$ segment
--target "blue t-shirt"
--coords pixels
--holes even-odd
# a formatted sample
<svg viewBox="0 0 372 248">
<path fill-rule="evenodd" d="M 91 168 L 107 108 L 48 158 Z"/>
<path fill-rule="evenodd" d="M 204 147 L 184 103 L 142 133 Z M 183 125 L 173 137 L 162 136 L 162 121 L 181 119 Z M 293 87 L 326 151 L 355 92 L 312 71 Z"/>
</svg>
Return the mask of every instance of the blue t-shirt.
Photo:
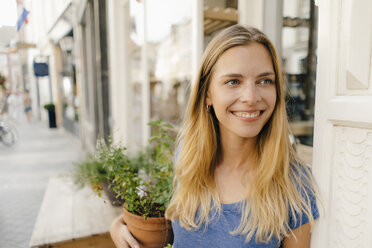
<svg viewBox="0 0 372 248">
<path fill-rule="evenodd" d="M 204 226 L 197 230 L 189 231 L 183 227 L 181 227 L 178 220 L 172 221 L 172 225 L 174 236 L 173 248 L 196 248 L 194 247 L 221 248 L 231 247 L 238 248 L 242 247 L 253 248 L 276 248 L 280 247 L 280 242 L 278 239 L 274 238 L 267 243 L 255 243 L 255 235 L 247 244 L 245 241 L 246 235 L 231 235 L 230 232 L 236 230 L 240 223 L 241 219 L 241 210 L 242 202 L 237 203 L 229 204 L 221 204 L 221 212 L 220 216 L 213 211 L 218 211 L 212 209 L 209 215 L 210 219 L 207 230 L 205 230 Z M 293 213 L 289 213 L 289 226 L 292 231 L 309 222 L 309 218 L 304 213 L 300 219 L 300 213 L 295 213 L 296 218 L 295 219 Z M 318 208 L 317 208 L 315 196 L 309 190 L 308 193 L 310 199 L 312 215 L 316 220 L 319 216 Z M 174 163 L 176 162 L 179 155 L 180 149 L 182 144 L 180 144 L 177 149 Z"/>
<path fill-rule="evenodd" d="M 181 227 L 178 220 L 174 220 L 172 224 L 174 235 L 174 239 L 173 248 L 188 248 L 201 247 L 220 248 L 232 247 L 237 248 L 241 247 L 258 248 L 276 248 L 280 247 L 280 243 L 275 237 L 267 243 L 255 243 L 255 236 L 247 243 L 245 243 L 245 235 L 231 235 L 229 231 L 234 231 L 239 226 L 241 218 L 241 208 L 242 202 L 230 204 L 221 204 L 221 214 L 218 218 L 218 214 L 214 214 L 216 210 L 210 210 L 210 220 L 206 231 L 202 225 L 201 229 L 189 231 L 183 227 Z M 289 226 L 291 230 L 293 230 L 309 222 L 308 216 L 303 214 L 301 219 L 299 214 L 296 212 L 296 221 L 293 214 L 289 213 Z M 315 219 L 319 218 L 319 214 L 314 195 L 310 195 L 311 207 L 312 213 Z"/>
</svg>

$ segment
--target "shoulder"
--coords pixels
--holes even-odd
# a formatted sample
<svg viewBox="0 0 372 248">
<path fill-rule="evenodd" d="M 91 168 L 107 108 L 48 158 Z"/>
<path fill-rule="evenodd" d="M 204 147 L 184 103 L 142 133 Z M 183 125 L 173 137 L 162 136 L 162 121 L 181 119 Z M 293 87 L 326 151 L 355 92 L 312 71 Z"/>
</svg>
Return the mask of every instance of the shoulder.
<svg viewBox="0 0 372 248">
<path fill-rule="evenodd" d="M 308 165 L 298 162 L 293 162 L 291 163 L 290 164 L 290 176 L 292 181 L 296 184 L 297 188 L 301 188 L 304 187 L 311 191 L 315 191 L 315 184 L 313 176 L 311 167 Z"/>
<path fill-rule="evenodd" d="M 290 208 L 289 213 L 289 226 L 291 230 L 297 229 L 299 227 L 310 222 L 312 222 L 319 217 L 319 213 L 317 203 L 317 192 L 314 179 L 312 173 L 310 166 L 298 163 L 292 163 L 291 166 L 292 173 L 291 174 L 293 180 L 296 185 L 300 199 L 301 205 L 300 203 L 301 209 L 297 209 Z"/>
</svg>

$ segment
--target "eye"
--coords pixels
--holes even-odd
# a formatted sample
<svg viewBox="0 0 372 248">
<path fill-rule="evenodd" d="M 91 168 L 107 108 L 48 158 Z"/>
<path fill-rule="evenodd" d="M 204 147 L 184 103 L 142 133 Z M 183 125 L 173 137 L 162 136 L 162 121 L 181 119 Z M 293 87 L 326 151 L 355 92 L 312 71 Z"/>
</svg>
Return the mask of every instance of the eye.
<svg viewBox="0 0 372 248">
<path fill-rule="evenodd" d="M 233 79 L 234 80 L 230 80 L 225 83 L 225 84 L 230 85 L 235 85 L 239 84 L 239 80 Z"/>
<path fill-rule="evenodd" d="M 264 78 L 266 79 L 263 79 L 259 81 L 258 80 L 258 84 L 263 84 L 264 85 L 268 84 L 272 84 L 275 82 L 273 80 L 269 78 Z"/>
</svg>

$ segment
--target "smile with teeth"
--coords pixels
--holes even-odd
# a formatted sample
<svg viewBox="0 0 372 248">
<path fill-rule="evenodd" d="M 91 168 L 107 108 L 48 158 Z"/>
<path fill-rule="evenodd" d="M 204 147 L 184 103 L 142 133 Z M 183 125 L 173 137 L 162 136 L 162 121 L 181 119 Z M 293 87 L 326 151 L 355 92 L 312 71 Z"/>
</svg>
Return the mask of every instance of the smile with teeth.
<svg viewBox="0 0 372 248">
<path fill-rule="evenodd" d="M 261 112 L 262 111 L 257 111 L 253 112 L 232 112 L 232 114 L 238 116 L 238 117 L 247 118 L 254 118 L 259 116 Z"/>
</svg>

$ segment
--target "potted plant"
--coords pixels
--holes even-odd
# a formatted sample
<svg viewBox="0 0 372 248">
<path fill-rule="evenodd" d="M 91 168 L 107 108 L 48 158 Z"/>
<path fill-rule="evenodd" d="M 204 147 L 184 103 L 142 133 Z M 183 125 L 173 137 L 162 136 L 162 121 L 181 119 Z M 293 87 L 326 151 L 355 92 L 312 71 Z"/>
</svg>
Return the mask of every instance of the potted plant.
<svg viewBox="0 0 372 248">
<path fill-rule="evenodd" d="M 45 108 L 48 112 L 49 126 L 51 128 L 56 128 L 57 126 L 56 127 L 56 122 L 55 105 L 53 103 L 49 103 L 44 105 L 44 110 Z"/>
<path fill-rule="evenodd" d="M 112 205 L 116 206 L 120 206 L 124 203 L 124 199 L 119 197 L 112 189 L 113 185 L 113 181 L 116 174 L 120 171 L 122 167 L 130 166 L 136 174 L 138 170 L 130 161 L 130 160 L 126 154 L 126 148 L 118 144 L 114 144 L 110 136 L 106 139 L 97 139 L 95 159 L 99 161 L 102 165 L 102 169 L 106 171 L 105 177 L 100 180 L 99 186 L 95 188 L 96 193 L 101 196 L 101 191 L 103 190 L 109 198 Z"/>
<path fill-rule="evenodd" d="M 125 149 L 119 145 L 114 145 L 110 137 L 109 136 L 105 142 L 102 138 L 97 140 L 97 149 L 95 155 L 88 154 L 85 159 L 74 164 L 74 168 L 72 172 L 72 176 L 76 185 L 82 187 L 89 184 L 101 198 L 104 191 L 105 192 L 111 204 L 115 206 L 120 206 L 124 203 L 122 200 L 117 198 L 111 187 L 113 178 L 117 167 L 119 167 L 128 162 L 128 157 L 124 154 Z"/>
<path fill-rule="evenodd" d="M 173 234 L 170 221 L 166 220 L 164 216 L 170 197 L 173 177 L 173 146 L 174 139 L 169 134 L 173 126 L 162 121 L 156 121 L 148 124 L 154 129 L 153 135 L 149 140 L 149 146 L 140 151 L 134 156 L 128 156 L 126 153 L 126 148 L 119 144 L 115 145 L 110 137 L 106 139 L 98 139 L 96 149 L 95 155 L 88 156 L 86 160 L 76 164 L 77 167 L 74 173 L 75 181 L 84 184 L 88 183 L 92 185 L 95 192 L 102 197 L 102 191 L 106 188 L 115 192 L 116 199 L 120 201 L 123 206 L 124 220 L 131 232 L 138 241 L 142 247 L 163 247 L 173 242 Z"/>
<path fill-rule="evenodd" d="M 0 73 L 0 89 L 4 90 L 5 92 L 6 88 L 5 83 L 6 82 L 6 78 Z"/>
<path fill-rule="evenodd" d="M 102 187 L 101 183 L 106 180 L 107 175 L 107 171 L 104 167 L 102 163 L 91 154 L 88 154 L 84 160 L 76 163 L 74 163 L 74 169 L 72 173 L 72 176 L 76 185 L 80 187 L 87 185 L 91 185 L 94 190 L 101 196 L 102 194 Z"/>
<path fill-rule="evenodd" d="M 154 129 L 153 135 L 149 140 L 149 145 L 142 153 L 131 159 L 131 163 L 124 164 L 115 172 L 115 176 L 113 182 L 113 189 L 120 198 L 124 199 L 123 210 L 123 220 L 127 225 L 129 230 L 138 241 L 142 247 L 163 247 L 173 242 L 173 234 L 171 226 L 171 222 L 164 218 L 165 211 L 169 202 L 172 187 L 173 173 L 173 156 L 172 147 L 174 140 L 169 134 L 172 126 L 162 121 L 156 121 L 149 123 Z M 137 163 L 142 160 L 141 166 Z"/>
</svg>

